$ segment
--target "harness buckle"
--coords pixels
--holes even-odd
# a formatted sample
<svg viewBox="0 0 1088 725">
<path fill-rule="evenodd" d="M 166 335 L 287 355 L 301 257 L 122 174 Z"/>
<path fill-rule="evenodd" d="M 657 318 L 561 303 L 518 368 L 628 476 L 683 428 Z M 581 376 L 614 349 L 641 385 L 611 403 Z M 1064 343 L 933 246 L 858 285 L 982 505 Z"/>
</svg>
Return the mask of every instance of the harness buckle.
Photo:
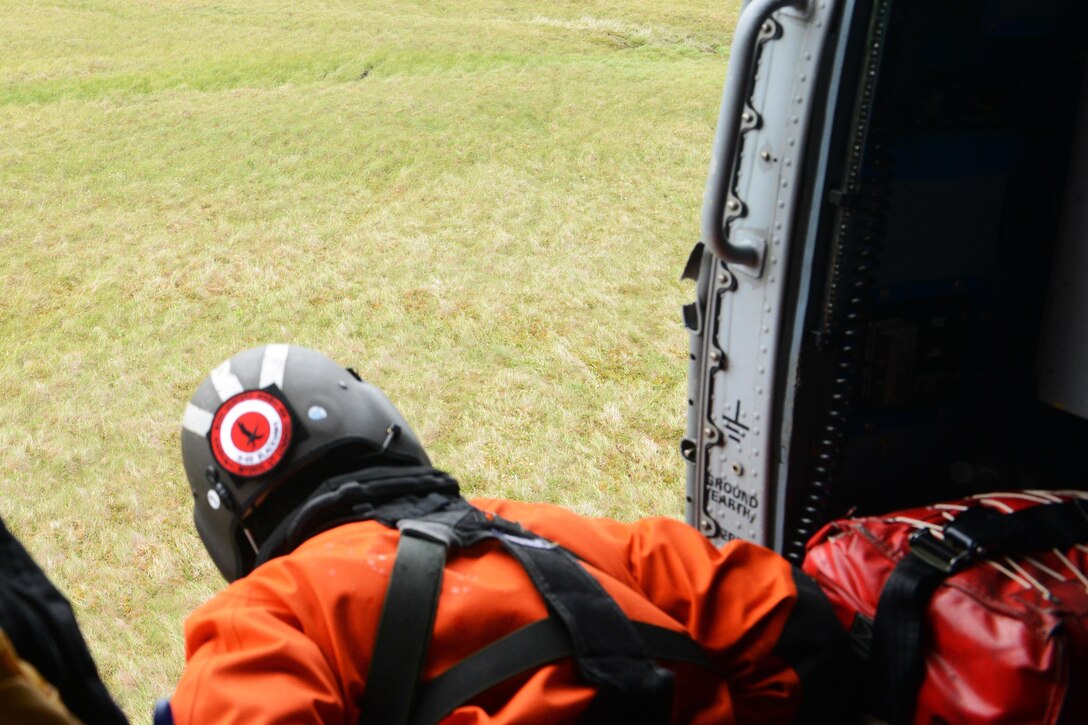
<svg viewBox="0 0 1088 725">
<path fill-rule="evenodd" d="M 457 540 L 452 526 L 440 522 L 416 519 L 400 519 L 396 525 L 401 534 L 438 543 L 449 549 Z"/>
<path fill-rule="evenodd" d="M 922 529 L 911 534 L 909 538 L 911 546 L 909 553 L 936 569 L 947 574 L 952 574 L 961 570 L 971 563 L 981 550 L 981 546 L 977 544 L 965 546 L 955 546 L 950 538 L 940 539 L 930 529 Z"/>
<path fill-rule="evenodd" d="M 947 574 L 956 573 L 971 563 L 980 555 L 1000 549 L 1016 534 L 1015 521 L 988 508 L 979 506 L 964 511 L 943 528 L 941 539 L 930 529 L 917 530 L 910 536 L 911 552 L 928 564 Z"/>
</svg>

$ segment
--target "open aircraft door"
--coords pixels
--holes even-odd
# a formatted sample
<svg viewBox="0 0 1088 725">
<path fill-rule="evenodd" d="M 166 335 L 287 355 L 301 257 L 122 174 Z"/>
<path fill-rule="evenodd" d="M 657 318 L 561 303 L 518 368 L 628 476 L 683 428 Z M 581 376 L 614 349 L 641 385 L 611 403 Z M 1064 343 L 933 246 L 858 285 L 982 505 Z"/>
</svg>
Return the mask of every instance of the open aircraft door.
<svg viewBox="0 0 1088 725">
<path fill-rule="evenodd" d="M 1088 479 L 1088 285 L 1088 105 L 1085 98 L 1088 3 L 1072 0 L 749 0 L 736 27 L 703 205 L 702 236 L 683 274 L 696 282 L 695 300 L 683 310 L 691 345 L 688 426 L 680 448 L 688 466 L 687 519 L 718 544 L 736 538 L 755 540 L 800 561 L 806 540 L 824 521 L 852 510 L 872 513 L 1000 488 L 1084 488 Z"/>
</svg>

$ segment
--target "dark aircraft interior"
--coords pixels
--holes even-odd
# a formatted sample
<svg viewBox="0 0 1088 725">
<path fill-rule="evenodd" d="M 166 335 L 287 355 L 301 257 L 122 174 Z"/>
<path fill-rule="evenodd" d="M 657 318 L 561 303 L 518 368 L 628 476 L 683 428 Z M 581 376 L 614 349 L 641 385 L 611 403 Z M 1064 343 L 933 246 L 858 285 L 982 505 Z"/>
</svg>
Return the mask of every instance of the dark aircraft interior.
<svg viewBox="0 0 1088 725">
<path fill-rule="evenodd" d="M 845 88 L 835 115 L 828 185 L 813 192 L 819 205 L 816 265 L 807 305 L 791 301 L 803 331 L 788 463 L 787 548 L 796 550 L 821 522 L 852 510 L 860 515 L 1002 489 L 1088 488 L 1088 418 L 1065 398 L 1085 398 L 1088 370 L 1051 385 L 1045 379 L 1088 343 L 1088 312 L 1075 293 L 1059 295 L 1088 246 L 1088 155 L 1087 3 L 1082 0 L 924 0 L 877 2 L 851 22 Z"/>
</svg>

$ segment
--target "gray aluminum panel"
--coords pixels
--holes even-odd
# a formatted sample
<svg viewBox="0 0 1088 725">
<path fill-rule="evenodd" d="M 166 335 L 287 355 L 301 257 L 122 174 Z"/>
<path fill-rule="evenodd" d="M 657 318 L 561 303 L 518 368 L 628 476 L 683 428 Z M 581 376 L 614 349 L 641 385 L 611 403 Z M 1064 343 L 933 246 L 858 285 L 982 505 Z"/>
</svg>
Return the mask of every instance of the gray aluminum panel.
<svg viewBox="0 0 1088 725">
<path fill-rule="evenodd" d="M 774 537 L 774 449 L 776 355 L 783 333 L 781 329 L 789 244 L 797 224 L 803 224 L 800 191 L 807 180 L 801 175 L 822 71 L 820 66 L 836 8 L 834 0 L 819 0 L 804 11 L 782 10 L 773 16 L 778 29 L 763 45 L 756 64 L 748 111 L 733 174 L 732 195 L 740 203 L 727 210 L 726 238 L 737 246 L 765 248 L 761 267 L 730 265 L 714 260 L 706 299 L 700 350 L 692 350 L 699 365 L 693 403 L 701 419 L 694 433 L 694 480 L 689 481 L 689 520 L 719 544 L 739 537 L 772 546 Z"/>
</svg>

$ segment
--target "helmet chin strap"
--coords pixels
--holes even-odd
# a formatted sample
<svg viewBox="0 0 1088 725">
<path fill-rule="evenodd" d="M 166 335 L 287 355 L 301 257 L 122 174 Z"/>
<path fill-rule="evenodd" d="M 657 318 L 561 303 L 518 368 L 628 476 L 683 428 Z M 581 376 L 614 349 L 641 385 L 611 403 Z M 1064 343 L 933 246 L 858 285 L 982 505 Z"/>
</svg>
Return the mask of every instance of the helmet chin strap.
<svg viewBox="0 0 1088 725">
<path fill-rule="evenodd" d="M 247 540 L 251 546 L 255 554 L 260 554 L 260 549 L 253 535 L 248 527 L 242 526 L 242 530 Z"/>
<path fill-rule="evenodd" d="M 239 519 L 236 509 L 236 505 L 233 496 L 220 480 L 218 469 L 213 465 L 208 465 L 205 471 L 205 477 L 209 486 L 209 495 L 213 493 L 234 519 Z M 250 529 L 239 521 L 239 525 L 255 554 L 259 554 L 259 547 Z"/>
</svg>

